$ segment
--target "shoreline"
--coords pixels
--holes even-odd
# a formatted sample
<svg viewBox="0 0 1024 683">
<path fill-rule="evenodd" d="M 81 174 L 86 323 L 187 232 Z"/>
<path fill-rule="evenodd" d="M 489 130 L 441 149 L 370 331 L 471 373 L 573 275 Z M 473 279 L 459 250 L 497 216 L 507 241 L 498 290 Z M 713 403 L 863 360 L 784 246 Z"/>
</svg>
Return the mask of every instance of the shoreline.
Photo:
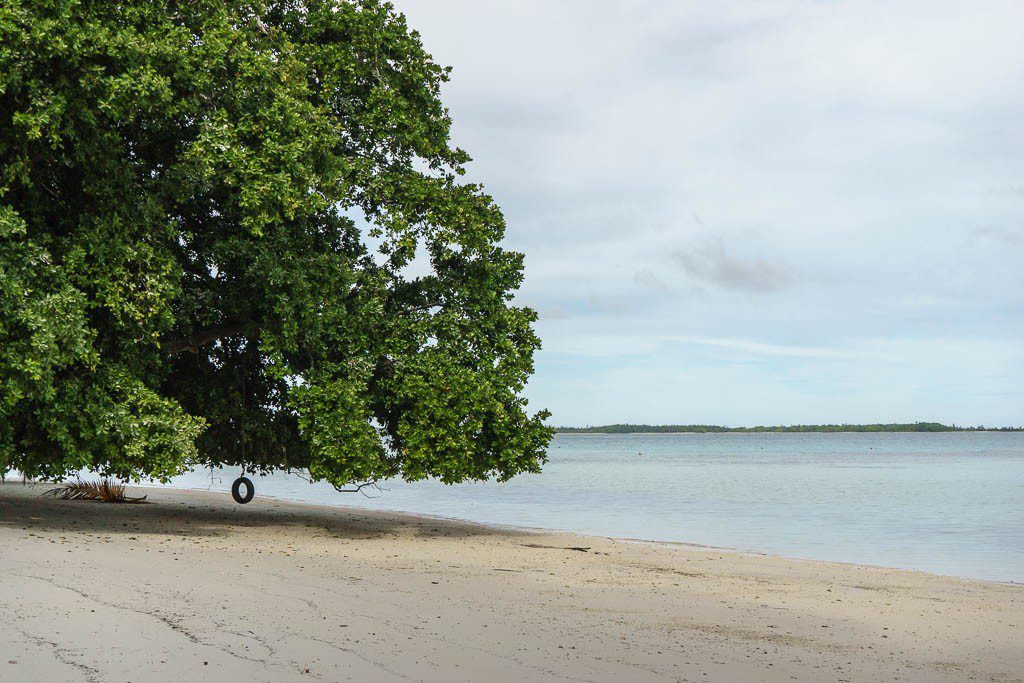
<svg viewBox="0 0 1024 683">
<path fill-rule="evenodd" d="M 513 533 L 557 534 L 585 538 L 596 538 L 625 543 L 635 543 L 697 549 L 785 560 L 828 563 L 848 566 L 910 572 L 965 581 L 990 583 L 1011 586 L 1024 586 L 1024 581 L 991 579 L 932 571 L 914 568 L 854 561 L 826 559 L 726 546 L 680 541 L 653 539 L 592 533 L 554 527 L 538 527 L 480 521 L 459 517 L 427 514 L 405 510 L 383 510 L 346 504 L 332 504 L 293 499 L 261 493 L 261 497 L 268 500 L 306 506 L 338 509 L 355 513 L 368 512 L 387 514 L 418 520 L 448 522 L 480 526 L 499 531 Z M 218 495 L 230 498 L 230 493 L 209 488 L 194 488 L 147 484 L 143 485 L 131 485 L 131 488 L 158 491 L 182 491 Z"/>
<path fill-rule="evenodd" d="M 418 515 L 262 498 L 239 507 L 224 493 L 147 486 L 148 504 L 120 505 L 40 498 L 42 487 L 10 482 L 0 489 L 0 607 L 9 618 L 0 622 L 0 680 L 45 681 L 248 679 L 259 680 L 424 680 L 747 681 L 831 680 L 1016 681 L 1024 680 L 1024 655 L 1017 636 L 1024 621 L 1024 586 L 877 567 L 786 558 L 700 546 L 503 527 Z"/>
</svg>

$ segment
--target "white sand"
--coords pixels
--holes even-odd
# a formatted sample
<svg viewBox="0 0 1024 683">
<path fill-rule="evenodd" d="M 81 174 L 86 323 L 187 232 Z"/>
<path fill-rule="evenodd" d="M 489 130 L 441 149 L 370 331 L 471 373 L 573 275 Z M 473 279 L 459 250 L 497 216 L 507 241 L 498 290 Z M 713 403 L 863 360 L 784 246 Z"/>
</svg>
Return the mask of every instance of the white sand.
<svg viewBox="0 0 1024 683">
<path fill-rule="evenodd" d="M 897 570 L 757 556 L 696 547 L 646 544 L 561 534 L 529 533 L 399 515 L 260 500 L 243 507 L 218 494 L 149 490 L 151 504 L 133 506 L 43 499 L 38 488 L 7 483 L 0 490 L 0 681 L 486 681 L 917 681 L 1024 681 L 1024 587 Z"/>
</svg>

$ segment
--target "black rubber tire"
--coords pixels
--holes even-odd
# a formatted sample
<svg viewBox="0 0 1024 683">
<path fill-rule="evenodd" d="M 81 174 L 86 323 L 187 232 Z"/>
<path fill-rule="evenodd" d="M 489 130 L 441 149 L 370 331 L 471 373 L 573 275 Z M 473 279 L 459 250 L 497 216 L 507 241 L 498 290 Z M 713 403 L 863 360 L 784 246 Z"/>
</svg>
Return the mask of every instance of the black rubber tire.
<svg viewBox="0 0 1024 683">
<path fill-rule="evenodd" d="M 244 476 L 236 479 L 233 484 L 231 492 L 234 500 L 239 504 L 247 504 L 253 499 L 255 491 L 254 486 L 251 480 Z M 246 494 L 242 496 L 239 489 L 244 485 L 246 489 Z"/>
</svg>

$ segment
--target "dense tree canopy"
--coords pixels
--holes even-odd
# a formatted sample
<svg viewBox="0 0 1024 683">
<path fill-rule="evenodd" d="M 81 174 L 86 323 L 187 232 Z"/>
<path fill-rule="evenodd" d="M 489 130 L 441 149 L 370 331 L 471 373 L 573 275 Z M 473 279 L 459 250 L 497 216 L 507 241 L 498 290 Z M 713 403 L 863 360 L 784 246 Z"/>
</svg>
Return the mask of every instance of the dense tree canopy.
<svg viewBox="0 0 1024 683">
<path fill-rule="evenodd" d="M 248 469 L 307 468 L 312 477 L 339 486 L 383 478 L 500 479 L 540 468 L 550 433 L 543 412 L 529 415 L 522 393 L 539 341 L 531 328 L 536 314 L 511 302 L 522 276 L 522 256 L 498 247 L 505 226 L 499 209 L 480 187 L 459 181 L 469 157 L 450 143 L 450 118 L 438 95 L 446 76 L 391 5 L 373 0 L 194 0 L 4 0 L 0 5 L 0 473 L 14 467 L 32 476 L 58 477 L 83 468 L 125 478 L 168 477 L 191 465 L 242 465 Z"/>
</svg>

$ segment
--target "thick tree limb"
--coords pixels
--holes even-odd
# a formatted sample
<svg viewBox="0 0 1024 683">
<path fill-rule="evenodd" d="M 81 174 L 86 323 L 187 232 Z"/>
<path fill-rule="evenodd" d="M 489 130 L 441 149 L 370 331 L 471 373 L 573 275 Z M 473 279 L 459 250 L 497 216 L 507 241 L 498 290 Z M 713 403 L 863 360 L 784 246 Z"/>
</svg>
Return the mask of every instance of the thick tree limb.
<svg viewBox="0 0 1024 683">
<path fill-rule="evenodd" d="M 166 351 L 172 354 L 186 352 L 197 353 L 199 348 L 213 343 L 219 339 L 225 337 L 254 332 L 261 327 L 255 321 L 248 320 L 236 322 L 221 324 L 180 339 L 165 342 L 163 346 Z"/>
</svg>

